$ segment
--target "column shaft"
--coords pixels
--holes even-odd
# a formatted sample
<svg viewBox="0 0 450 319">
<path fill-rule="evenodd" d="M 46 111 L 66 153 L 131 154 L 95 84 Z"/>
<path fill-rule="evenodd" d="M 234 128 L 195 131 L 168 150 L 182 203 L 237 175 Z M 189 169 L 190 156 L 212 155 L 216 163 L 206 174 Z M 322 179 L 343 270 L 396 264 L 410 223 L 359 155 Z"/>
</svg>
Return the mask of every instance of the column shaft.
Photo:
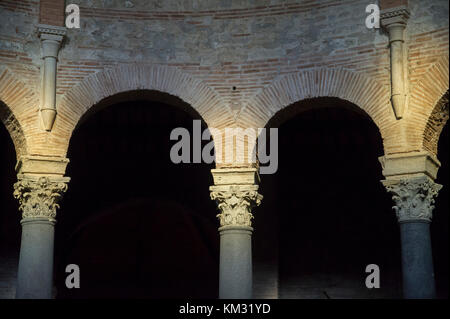
<svg viewBox="0 0 450 319">
<path fill-rule="evenodd" d="M 422 299 L 435 297 L 435 283 L 433 267 L 432 253 L 430 233 L 430 226 L 429 222 L 413 221 L 400 223 L 402 255 L 403 289 L 404 298 L 410 299 L 414 299 L 418 298 Z"/>
<path fill-rule="evenodd" d="M 58 204 L 67 189 L 67 184 L 70 179 L 65 177 L 24 175 L 25 174 L 18 174 L 18 181 L 14 186 L 14 197 L 18 199 L 22 213 L 22 234 L 18 273 L 18 280 L 16 292 L 16 298 L 27 299 L 47 299 L 52 298 L 53 276 L 54 242 L 54 228 L 57 208 L 59 208 Z"/>
<path fill-rule="evenodd" d="M 255 182 L 259 181 L 259 177 L 255 168 L 230 168 L 226 169 L 218 169 L 212 170 L 215 185 L 210 187 L 211 195 L 211 199 L 216 202 L 220 212 L 217 216 L 220 222 L 220 244 L 219 297 L 223 299 L 247 299 L 252 298 L 252 244 L 251 240 L 253 228 L 251 226 L 251 222 L 253 218 L 252 209 L 256 207 L 261 203 L 262 197 L 258 192 L 258 186 Z"/>
<path fill-rule="evenodd" d="M 52 298 L 53 277 L 53 262 L 54 240 L 54 222 L 44 218 L 37 218 L 33 219 L 24 219 L 21 221 L 22 227 L 22 234 L 20 255 L 19 260 L 18 277 L 16 294 L 16 298 L 25 299 L 48 299 Z"/>
<path fill-rule="evenodd" d="M 251 241 L 252 227 L 230 226 L 219 227 L 220 237 L 220 266 L 219 297 L 222 299 L 248 299 L 252 297 L 252 245 Z"/>
<path fill-rule="evenodd" d="M 392 194 L 395 205 L 393 207 L 400 225 L 402 258 L 403 288 L 403 294 L 404 298 L 435 298 L 435 282 L 433 268 L 432 251 L 430 233 L 430 225 L 435 198 L 442 186 L 435 183 L 430 177 L 421 175 L 409 178 L 385 180 L 383 182 L 388 192 Z"/>
</svg>

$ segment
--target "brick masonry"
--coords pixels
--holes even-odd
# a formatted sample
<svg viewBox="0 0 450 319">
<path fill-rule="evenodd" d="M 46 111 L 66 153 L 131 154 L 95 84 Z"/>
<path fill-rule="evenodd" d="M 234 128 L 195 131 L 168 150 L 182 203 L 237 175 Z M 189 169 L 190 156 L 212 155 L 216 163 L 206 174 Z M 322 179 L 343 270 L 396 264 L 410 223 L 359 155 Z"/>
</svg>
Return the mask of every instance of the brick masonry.
<svg viewBox="0 0 450 319">
<path fill-rule="evenodd" d="M 65 25 L 64 24 L 65 16 L 64 17 L 65 9 L 65 0 L 40 0 L 39 11 L 39 22 L 42 24 L 61 26 Z"/>
<path fill-rule="evenodd" d="M 62 1 L 6 0 L 0 2 L 0 100 L 5 104 L 2 118 L 13 138 L 18 154 L 65 156 L 72 131 L 83 114 L 94 105 L 109 96 L 129 90 L 158 90 L 178 97 L 192 106 L 210 126 L 221 128 L 228 126 L 262 127 L 283 108 L 303 99 L 331 96 L 350 101 L 369 115 L 380 129 L 386 154 L 426 150 L 435 153 L 436 138 L 427 140 L 431 130 L 438 131 L 429 124 L 434 109 L 448 89 L 448 1 L 408 1 L 411 14 L 405 34 L 409 99 L 404 119 L 396 121 L 389 100 L 390 86 L 388 37 L 383 30 L 369 30 L 364 26 L 366 1 L 352 0 L 336 1 L 330 0 L 308 1 L 261 0 L 172 1 L 153 0 L 109 1 L 75 0 L 70 2 L 79 4 L 81 13 L 81 28 L 69 30 L 59 56 L 57 86 L 57 103 L 58 117 L 51 133 L 42 130 L 39 120 L 40 92 L 42 65 L 39 42 L 34 27 L 39 23 L 62 25 L 64 20 Z M 383 8 L 394 7 L 407 1 L 384 1 Z"/>
</svg>

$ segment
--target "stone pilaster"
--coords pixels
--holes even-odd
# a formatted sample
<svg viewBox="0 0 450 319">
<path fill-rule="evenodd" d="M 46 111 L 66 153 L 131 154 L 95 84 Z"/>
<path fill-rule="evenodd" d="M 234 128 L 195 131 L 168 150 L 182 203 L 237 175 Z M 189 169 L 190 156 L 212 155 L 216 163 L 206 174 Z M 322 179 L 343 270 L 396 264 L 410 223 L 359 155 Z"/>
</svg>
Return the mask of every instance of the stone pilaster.
<svg viewBox="0 0 450 319">
<path fill-rule="evenodd" d="M 50 131 L 51 130 L 56 117 L 56 88 L 57 66 L 57 59 L 60 47 L 66 33 L 66 28 L 57 26 L 45 25 L 40 24 L 36 27 L 41 41 L 42 57 L 44 60 L 44 66 L 42 90 L 43 103 L 40 110 L 43 126 L 46 131 Z"/>
<path fill-rule="evenodd" d="M 391 75 L 391 103 L 397 119 L 401 119 L 403 117 L 406 101 L 406 85 L 405 83 L 407 79 L 405 70 L 406 62 L 404 46 L 404 32 L 409 16 L 409 12 L 407 6 L 400 6 L 381 11 L 381 24 L 389 34 Z"/>
</svg>

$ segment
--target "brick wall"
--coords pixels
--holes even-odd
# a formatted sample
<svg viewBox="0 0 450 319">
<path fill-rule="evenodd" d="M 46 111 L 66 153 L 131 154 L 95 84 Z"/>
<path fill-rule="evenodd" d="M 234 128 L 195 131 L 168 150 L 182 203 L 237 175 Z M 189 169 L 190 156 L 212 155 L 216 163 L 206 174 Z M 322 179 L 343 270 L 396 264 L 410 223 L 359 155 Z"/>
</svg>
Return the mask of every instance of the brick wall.
<svg viewBox="0 0 450 319">
<path fill-rule="evenodd" d="M 409 100 L 404 119 L 396 121 L 390 103 L 389 47 L 387 34 L 381 30 L 369 30 L 364 26 L 366 0 L 313 0 L 297 1 L 278 0 L 206 1 L 120 0 L 102 1 L 77 0 L 69 1 L 80 5 L 81 29 L 69 29 L 58 60 L 57 97 L 58 116 L 51 134 L 42 130 L 39 117 L 42 59 L 35 27 L 38 23 L 64 26 L 64 0 L 1 0 L 0 6 L 0 118 L 12 136 L 18 157 L 26 153 L 65 157 L 72 132 L 81 117 L 95 104 L 112 95 L 131 90 L 158 90 L 179 97 L 189 103 L 212 127 L 262 127 L 282 110 L 296 102 L 322 96 L 332 96 L 349 101 L 369 115 L 380 129 L 386 154 L 424 150 L 435 153 L 440 131 L 448 117 L 448 108 L 440 107 L 448 91 L 448 54 L 449 37 L 448 2 L 444 0 L 423 1 L 417 0 L 381 0 L 383 10 L 407 4 L 411 13 L 405 34 Z M 265 264 L 255 269 L 255 297 L 307 297 L 301 286 L 280 287 L 276 270 Z M 13 297 L 16 260 L 0 255 L 0 298 Z M 327 282 L 323 285 L 329 293 L 333 283 Z M 339 291 L 336 296 L 345 296 L 346 291 Z"/>
<path fill-rule="evenodd" d="M 408 6 L 408 0 L 381 0 L 379 1 L 380 9 L 382 10 L 389 9 L 401 6 Z"/>
<path fill-rule="evenodd" d="M 64 0 L 40 0 L 39 17 L 39 22 L 42 24 L 52 25 L 59 26 L 63 26 L 65 21 L 64 15 L 65 9 Z"/>
<path fill-rule="evenodd" d="M 448 88 L 448 79 L 443 79 L 444 92 L 423 92 L 424 78 L 434 79 L 440 71 L 436 65 L 448 62 L 448 3 L 438 0 L 426 2 L 416 0 L 408 2 L 411 15 L 405 34 L 410 98 L 404 121 L 396 121 L 390 106 L 389 95 L 390 86 L 388 37 L 384 31 L 367 29 L 364 23 L 366 2 L 357 0 L 283 1 L 239 1 L 179 2 L 152 0 L 94 2 L 85 0 L 73 0 L 81 8 L 81 29 L 68 29 L 68 35 L 59 56 L 57 86 L 58 116 L 55 128 L 51 133 L 42 132 L 38 116 L 39 102 L 23 111 L 7 103 L 27 140 L 27 153 L 65 156 L 71 131 L 82 114 L 102 97 L 117 93 L 121 90 L 144 88 L 132 78 L 151 68 L 161 65 L 161 70 L 177 70 L 178 78 L 170 78 L 171 71 L 160 73 L 157 82 L 146 78 L 149 88 L 164 89 L 177 85 L 190 85 L 189 81 L 201 83 L 197 90 L 182 94 L 175 89 L 167 93 L 179 96 L 197 109 L 202 102 L 209 104 L 198 109 L 209 125 L 217 127 L 234 126 L 247 127 L 262 126 L 282 108 L 299 99 L 323 95 L 330 95 L 351 101 L 370 115 L 382 133 L 386 154 L 422 150 L 426 124 L 435 105 Z M 64 23 L 64 1 L 24 1 L 1 1 L 0 14 L 5 23 L 0 26 L 0 62 L 16 80 L 29 90 L 34 99 L 40 98 L 41 63 L 39 43 L 33 28 L 38 22 L 59 25 Z M 120 69 L 137 70 L 115 84 L 107 81 L 109 75 L 118 73 Z M 382 8 L 391 8 L 407 1 L 381 1 Z M 81 99 L 75 97 L 81 91 L 92 96 Z M 265 99 L 270 91 L 272 95 L 271 100 Z M 428 95 L 424 104 L 422 94 Z M 180 78 L 187 80 L 181 84 Z"/>
</svg>

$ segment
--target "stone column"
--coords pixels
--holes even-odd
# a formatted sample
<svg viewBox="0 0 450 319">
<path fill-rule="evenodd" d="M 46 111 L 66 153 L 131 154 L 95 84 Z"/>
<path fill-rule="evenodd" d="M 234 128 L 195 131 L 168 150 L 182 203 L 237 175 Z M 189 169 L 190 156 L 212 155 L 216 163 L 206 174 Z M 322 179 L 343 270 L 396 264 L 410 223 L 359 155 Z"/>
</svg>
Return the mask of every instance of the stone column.
<svg viewBox="0 0 450 319">
<path fill-rule="evenodd" d="M 405 84 L 405 61 L 406 61 L 404 53 L 404 35 L 403 35 L 409 16 L 409 12 L 406 6 L 397 7 L 386 9 L 381 11 L 381 22 L 383 26 L 388 33 L 389 37 L 390 54 L 391 92 L 391 102 L 397 119 L 402 119 L 404 111 L 406 99 Z"/>
<path fill-rule="evenodd" d="M 38 176 L 18 174 L 18 181 L 14 186 L 14 197 L 19 200 L 20 208 L 22 212 L 22 235 L 19 262 L 16 298 L 25 299 L 52 299 L 53 277 L 54 227 L 58 203 L 67 189 L 67 183 L 69 179 L 65 177 L 43 176 Z"/>
<path fill-rule="evenodd" d="M 434 156 L 426 152 L 416 152 L 414 153 L 387 155 L 380 158 L 383 169 L 383 174 L 386 178 L 382 182 L 392 197 L 395 204 L 394 209 L 400 226 L 403 282 L 403 298 L 435 298 L 435 284 L 430 233 L 430 225 L 435 198 L 442 186 L 434 182 L 440 163 Z"/>
<path fill-rule="evenodd" d="M 210 187 L 211 193 L 211 198 L 216 201 L 220 212 L 217 216 L 220 221 L 220 255 L 219 278 L 219 298 L 224 299 L 248 299 L 252 297 L 252 247 L 251 238 L 253 229 L 250 224 L 253 217 L 251 212 L 253 207 L 258 206 L 262 200 L 262 196 L 258 192 L 258 185 L 256 185 L 257 173 L 256 169 L 218 169 L 212 171 L 214 179 L 215 185 Z"/>
<path fill-rule="evenodd" d="M 60 47 L 66 33 L 66 27 L 61 27 L 41 24 L 36 27 L 41 41 L 42 57 L 44 60 L 44 67 L 42 87 L 42 92 L 43 102 L 40 110 L 43 126 L 46 131 L 51 131 L 54 122 L 56 117 L 56 89 L 57 67 L 57 60 Z"/>
<path fill-rule="evenodd" d="M 430 222 L 431 222 L 434 200 L 442 186 L 438 184 L 434 183 L 432 179 L 426 176 L 421 176 L 404 179 L 383 181 L 388 192 L 392 194 L 395 205 L 393 208 L 397 216 L 400 225 L 402 258 L 403 286 L 403 292 L 404 298 L 435 298 L 435 284 L 430 233 Z"/>
</svg>

